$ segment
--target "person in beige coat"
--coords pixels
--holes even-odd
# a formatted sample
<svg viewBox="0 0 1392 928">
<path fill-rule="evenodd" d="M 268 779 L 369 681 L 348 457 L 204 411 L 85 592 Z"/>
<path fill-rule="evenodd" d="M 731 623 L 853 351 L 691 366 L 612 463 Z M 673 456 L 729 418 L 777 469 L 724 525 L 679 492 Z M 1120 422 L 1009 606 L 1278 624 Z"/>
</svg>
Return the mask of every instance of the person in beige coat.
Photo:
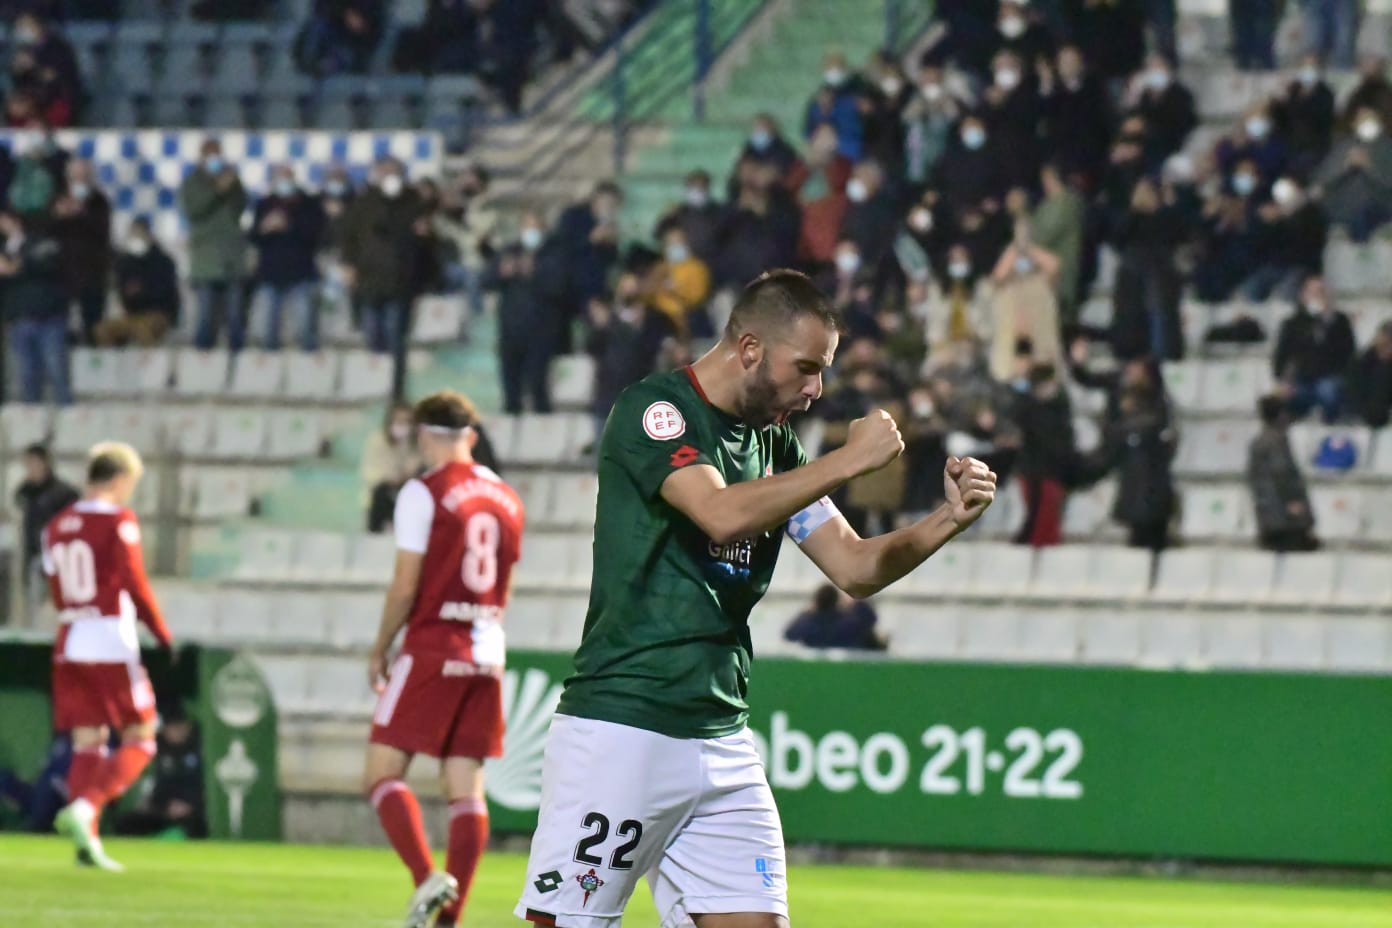
<svg viewBox="0 0 1392 928">
<path fill-rule="evenodd" d="M 1015 377 L 1027 354 L 1030 364 L 1052 364 L 1061 369 L 1065 363 L 1062 353 L 1056 285 L 1060 264 L 1056 256 L 1031 242 L 1027 222 L 1017 224 L 1016 239 L 1002 254 L 991 275 L 994 287 L 989 365 L 992 376 L 1001 382 Z"/>
<path fill-rule="evenodd" d="M 368 499 L 368 530 L 373 533 L 385 532 L 391 523 L 397 494 L 406 481 L 417 475 L 422 468 L 422 459 L 415 443 L 415 430 L 412 406 L 408 403 L 398 402 L 390 407 L 382 428 L 373 430 L 365 442 L 360 463 L 360 474 Z"/>
</svg>

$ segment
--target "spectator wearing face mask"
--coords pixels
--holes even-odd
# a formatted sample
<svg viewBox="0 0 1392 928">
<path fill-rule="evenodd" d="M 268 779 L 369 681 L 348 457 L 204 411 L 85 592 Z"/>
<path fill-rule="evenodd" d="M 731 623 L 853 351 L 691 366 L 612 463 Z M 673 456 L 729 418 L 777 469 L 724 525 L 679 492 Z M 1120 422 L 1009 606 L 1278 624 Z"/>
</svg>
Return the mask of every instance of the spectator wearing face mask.
<svg viewBox="0 0 1392 928">
<path fill-rule="evenodd" d="M 51 144 L 40 130 L 24 130 L 12 134 L 10 141 L 10 150 L 13 161 L 13 171 L 6 193 L 10 209 L 27 218 L 47 214 L 56 196 L 60 191 L 53 172 L 47 162 Z"/>
<path fill-rule="evenodd" d="M 590 300 L 601 297 L 606 291 L 609 272 L 618 264 L 620 239 L 618 221 L 623 202 L 623 192 L 612 180 L 598 183 L 589 199 L 565 209 L 556 223 L 555 238 L 562 249 L 570 282 L 570 294 L 560 336 L 562 343 L 557 349 L 563 353 L 569 353 L 570 323 L 586 312 Z"/>
<path fill-rule="evenodd" d="M 1002 254 L 993 271 L 992 334 L 989 363 L 992 376 L 1001 381 L 1011 380 L 1021 354 L 1020 345 L 1028 344 L 1027 354 L 1032 363 L 1056 365 L 1062 363 L 1057 300 L 1054 295 L 1059 266 L 1058 258 L 1033 242 L 1027 222 L 1021 222 L 1017 227 L 1015 240 Z"/>
<path fill-rule="evenodd" d="M 1087 459 L 1094 474 L 1117 473 L 1118 485 L 1112 518 L 1128 529 L 1128 545 L 1159 552 L 1169 544 L 1169 525 L 1174 514 L 1176 498 L 1172 467 L 1179 436 L 1171 425 L 1165 399 L 1158 385 L 1148 379 L 1120 389 L 1115 415 L 1110 416 L 1104 427 L 1102 446 Z"/>
<path fill-rule="evenodd" d="M 1282 94 L 1274 98 L 1271 105 L 1271 114 L 1278 137 L 1289 151 L 1289 170 L 1296 178 L 1307 179 L 1328 153 L 1332 140 L 1334 120 L 1334 98 L 1332 90 L 1322 77 L 1318 57 L 1307 54 Z"/>
<path fill-rule="evenodd" d="M 916 188 L 926 185 L 936 164 L 950 143 L 957 122 L 969 107 L 969 97 L 965 90 L 953 87 L 942 67 L 932 65 L 921 68 L 917 90 L 901 111 L 901 117 L 904 127 L 904 147 L 903 159 L 906 180 Z"/>
<path fill-rule="evenodd" d="M 69 405 L 72 401 L 69 383 L 67 332 L 68 299 L 63 280 L 61 244 L 47 230 L 44 220 L 22 220 L 15 212 L 0 212 L 0 233 L 3 237 L 3 252 L 0 256 L 0 291 L 3 295 L 3 315 L 8 327 L 8 339 L 20 382 L 20 401 L 27 403 L 43 403 L 46 384 L 52 401 L 58 405 Z"/>
<path fill-rule="evenodd" d="M 1355 342 L 1352 326 L 1347 315 L 1335 307 L 1320 276 L 1312 275 L 1303 282 L 1295 311 L 1281 324 L 1273 361 L 1273 374 L 1285 387 L 1293 414 L 1302 418 L 1318 407 L 1325 424 L 1336 422 L 1342 414 L 1346 373 L 1355 353 Z"/>
<path fill-rule="evenodd" d="M 494 240 L 498 233 L 499 215 L 486 199 L 491 176 L 482 166 L 474 164 L 467 167 L 446 190 L 442 197 L 439 209 L 431 215 L 432 230 L 441 241 L 447 243 L 451 252 L 446 266 L 445 275 L 448 288 L 453 291 L 462 290 L 467 296 L 471 312 L 476 316 L 484 312 L 483 281 L 488 263 L 494 252 Z"/>
<path fill-rule="evenodd" d="M 247 205 L 247 198 L 236 169 L 227 163 L 217 139 L 204 140 L 198 166 L 187 175 L 180 189 L 179 199 L 188 226 L 189 280 L 194 290 L 198 312 L 194 342 L 199 349 L 208 350 L 216 345 L 219 328 L 226 326 L 230 351 L 239 351 L 245 342 L 245 312 L 243 286 L 245 243 L 241 226 L 241 216 Z"/>
<path fill-rule="evenodd" d="M 863 130 L 861 118 L 855 99 L 855 90 L 859 82 L 848 70 L 844 56 L 832 51 L 824 59 L 823 81 L 807 105 L 804 121 L 803 132 L 804 139 L 810 139 L 820 125 L 830 125 L 836 132 L 839 151 L 854 162 L 863 156 Z"/>
<path fill-rule="evenodd" d="M 754 117 L 750 132 L 740 153 L 739 160 L 748 159 L 759 163 L 772 165 L 781 183 L 789 184 L 800 163 L 799 155 L 792 145 L 783 137 L 777 121 L 771 114 L 761 113 Z"/>
<path fill-rule="evenodd" d="M 1361 58 L 1359 64 L 1359 81 L 1344 102 L 1341 120 L 1341 129 L 1352 130 L 1356 128 L 1359 111 L 1370 108 L 1378 117 L 1383 126 L 1392 125 L 1392 81 L 1388 75 L 1388 63 L 1386 57 L 1378 54 L 1368 54 Z"/>
<path fill-rule="evenodd" d="M 325 213 L 326 221 L 325 239 L 324 244 L 337 249 L 341 235 L 343 217 L 356 195 L 355 186 L 346 168 L 341 163 L 334 163 L 326 170 L 320 196 L 320 201 Z"/>
<path fill-rule="evenodd" d="M 1278 0 L 1229 0 L 1228 8 L 1233 52 L 1236 65 L 1240 71 L 1270 71 L 1276 68 L 1274 46 L 1281 6 Z"/>
<path fill-rule="evenodd" d="M 1332 223 L 1346 228 L 1355 242 L 1366 242 L 1377 229 L 1392 219 L 1392 141 L 1380 116 L 1369 107 L 1356 112 L 1353 132 L 1337 140 L 1329 155 L 1314 178 L 1320 190 L 1325 210 Z"/>
<path fill-rule="evenodd" d="M 64 265 L 63 274 L 70 298 L 78 303 L 82 321 L 84 342 L 92 345 L 95 331 L 105 315 L 108 282 L 111 266 L 111 202 L 96 185 L 90 162 L 82 159 L 71 159 L 66 167 L 66 189 L 53 205 L 54 234 L 61 243 Z"/>
<path fill-rule="evenodd" d="M 367 530 L 375 535 L 384 532 L 390 528 L 397 495 L 405 482 L 418 475 L 424 466 L 416 445 L 413 409 L 409 403 L 398 401 L 390 405 L 382 427 L 369 433 L 360 459 L 360 476 L 367 500 Z"/>
<path fill-rule="evenodd" d="M 1031 189 L 1037 181 L 1039 158 L 1039 128 L 1041 116 L 1040 102 L 1033 75 L 1027 75 L 1022 59 L 1009 51 L 1001 51 L 993 58 L 993 83 L 983 93 L 984 105 L 981 112 L 987 131 L 1010 156 L 1002 161 L 1009 186 Z"/>
<path fill-rule="evenodd" d="M 1037 364 L 1030 367 L 1025 383 L 1016 400 L 1015 420 L 1021 434 L 1016 470 L 1026 504 L 1026 518 L 1014 541 L 1034 547 L 1052 546 L 1062 543 L 1062 523 L 1068 485 L 1075 475 L 1076 448 L 1071 403 L 1054 366 L 1049 364 Z"/>
<path fill-rule="evenodd" d="M 1058 166 L 1047 165 L 1041 170 L 1040 179 L 1043 196 L 1035 207 L 1029 223 L 1033 239 L 1040 247 L 1056 257 L 1058 261 L 1055 296 L 1058 302 L 1060 318 L 1069 323 L 1076 321 L 1079 279 L 1086 219 L 1086 205 L 1081 195 L 1066 183 Z"/>
<path fill-rule="evenodd" d="M 1203 255 L 1193 274 L 1196 296 L 1203 302 L 1217 303 L 1229 299 L 1237 287 L 1261 267 L 1266 240 L 1257 212 L 1264 202 L 1261 193 L 1263 183 L 1256 164 L 1248 159 L 1238 163 L 1228 182 L 1228 191 L 1221 192 L 1210 201 L 1204 210 Z"/>
<path fill-rule="evenodd" d="M 1129 212 L 1136 183 L 1153 172 L 1148 159 L 1148 132 L 1144 118 L 1133 114 L 1124 120 L 1109 155 L 1109 162 L 1104 176 L 1100 203 L 1103 235 L 1110 241 L 1115 238 L 1116 232 Z"/>
<path fill-rule="evenodd" d="M 651 308 L 643 298 L 640 283 L 635 274 L 623 274 L 617 282 L 612 306 L 601 300 L 591 302 L 589 316 L 590 328 L 585 350 L 595 359 L 595 385 L 593 405 L 597 436 L 602 434 L 603 426 L 618 395 L 626 388 L 654 371 L 665 342 L 677 337 L 677 331 L 667 315 Z"/>
<path fill-rule="evenodd" d="M 548 236 L 539 213 L 529 211 L 522 217 L 518 241 L 500 250 L 485 284 L 498 292 L 498 326 L 500 371 L 506 412 L 511 415 L 523 413 L 525 400 L 534 412 L 549 413 L 552 407 L 549 380 L 550 365 L 558 351 L 562 327 L 569 324 L 570 279 L 565 248 L 555 234 Z"/>
<path fill-rule="evenodd" d="M 1232 134 L 1219 142 L 1215 148 L 1215 163 L 1219 173 L 1226 177 L 1234 176 L 1239 162 L 1252 161 L 1263 184 L 1259 192 L 1264 196 L 1268 191 L 1269 184 L 1285 172 L 1288 160 L 1285 145 L 1273 130 L 1273 124 L 1267 104 L 1263 103 L 1249 110 Z"/>
<path fill-rule="evenodd" d="M 797 191 L 802 204 L 797 252 L 799 259 L 812 266 L 833 261 L 836 245 L 850 204 L 847 188 L 854 170 L 852 163 L 837 150 L 834 131 L 828 126 L 821 126 L 814 135 L 809 145 L 805 176 L 801 178 Z M 858 187 L 858 194 L 865 191 Z"/>
<path fill-rule="evenodd" d="M 850 422 L 876 409 L 884 409 L 898 422 L 905 418 L 904 390 L 887 375 L 881 352 L 876 351 L 876 363 L 854 365 L 846 371 L 826 405 L 827 425 L 823 436 L 824 448 L 844 446 Z M 849 522 L 864 537 L 890 530 L 893 517 L 902 509 L 907 475 L 907 462 L 902 455 L 882 469 L 853 479 L 845 487 L 841 507 Z"/>
<path fill-rule="evenodd" d="M 720 287 L 742 287 L 769 268 L 783 266 L 795 260 L 802 227 L 802 218 L 797 205 L 782 187 L 778 185 L 773 167 L 748 160 L 737 168 L 741 177 L 737 199 L 732 205 L 719 259 L 714 269 Z"/>
<path fill-rule="evenodd" d="M 162 343 L 166 333 L 177 324 L 181 299 L 175 263 L 154 238 L 148 220 L 142 217 L 133 220 L 126 234 L 125 246 L 115 263 L 115 288 L 121 311 L 120 315 L 105 319 L 96 329 L 95 342 L 103 346 L 122 346 L 133 344 L 143 347 L 154 347 Z"/>
<path fill-rule="evenodd" d="M 1028 0 L 1004 0 L 999 7 L 996 24 L 1000 39 L 999 50 L 1007 52 L 1014 56 L 1028 74 L 1022 75 L 1024 82 L 1032 84 L 1034 80 L 1033 74 L 1036 63 L 1047 60 L 1055 54 L 1055 43 L 1048 27 L 1041 18 L 1033 16 Z"/>
<path fill-rule="evenodd" d="M 898 269 L 907 281 L 926 281 L 934 269 L 941 269 L 952 234 L 951 223 L 942 206 L 941 198 L 936 191 L 927 190 L 907 212 L 893 244 L 893 253 Z"/>
<path fill-rule="evenodd" d="M 1177 80 L 1170 62 L 1159 54 L 1151 54 L 1146 60 L 1146 66 L 1133 83 L 1131 112 L 1142 117 L 1147 127 L 1149 154 L 1151 158 L 1161 160 L 1182 150 L 1189 135 L 1198 124 L 1198 119 L 1194 97 L 1187 87 Z"/>
<path fill-rule="evenodd" d="M 1144 178 L 1136 183 L 1129 208 L 1116 232 L 1114 244 L 1119 254 L 1119 264 L 1113 292 L 1112 350 L 1117 357 L 1126 360 L 1148 356 L 1173 360 L 1183 356 L 1184 348 L 1180 312 L 1183 279 L 1175 262 L 1175 253 L 1188 234 L 1185 220 L 1176 208 L 1166 200 L 1153 180 Z"/>
<path fill-rule="evenodd" d="M 1392 419 L 1392 322 L 1385 322 L 1378 329 L 1371 344 L 1356 360 L 1348 378 L 1349 405 L 1362 422 L 1375 429 L 1385 428 Z"/>
<path fill-rule="evenodd" d="M 868 338 L 880 343 L 883 334 L 878 325 L 872 282 L 873 273 L 866 265 L 857 245 L 852 240 L 842 239 L 837 245 L 833 262 L 825 277 L 820 281 L 841 321 L 846 339 Z"/>
<path fill-rule="evenodd" d="M 669 209 L 658 221 L 653 237 L 661 239 L 670 227 L 680 228 L 693 255 L 709 266 L 719 253 L 721 233 L 729 212 L 712 198 L 710 174 L 704 170 L 699 169 L 689 173 L 685 180 L 682 201 Z"/>
<path fill-rule="evenodd" d="M 854 242 L 858 248 L 863 264 L 871 273 L 878 274 L 882 263 L 889 254 L 895 236 L 900 207 L 887 189 L 883 168 L 876 162 L 867 160 L 857 164 L 846 187 L 848 206 L 841 224 L 840 237 Z"/>
<path fill-rule="evenodd" d="M 993 292 L 989 279 L 975 270 L 970 251 L 960 243 L 952 246 L 947 252 L 944 275 L 936 275 L 921 289 L 909 288 L 910 313 L 923 321 L 928 349 L 928 366 L 935 369 L 946 358 L 960 354 L 970 357 L 979 356 L 992 331 Z"/>
<path fill-rule="evenodd" d="M 1009 188 L 1009 177 L 1004 167 L 1005 151 L 991 135 L 980 116 L 969 115 L 963 119 L 953 142 L 936 165 L 930 186 L 942 191 L 949 207 L 955 212 L 970 208 L 982 208 L 993 213 Z"/>
<path fill-rule="evenodd" d="M 395 159 L 383 158 L 374 167 L 373 184 L 353 201 L 343 219 L 341 246 L 344 278 L 352 289 L 361 327 L 368 349 L 378 353 L 397 354 L 407 334 L 410 302 L 414 293 L 418 240 L 417 222 L 425 215 L 416 190 L 407 186 L 402 166 Z"/>
<path fill-rule="evenodd" d="M 293 313 L 299 346 L 304 352 L 318 349 L 318 315 L 314 292 L 318 276 L 316 256 L 325 225 L 324 212 L 318 200 L 297 187 L 292 166 L 283 163 L 272 170 L 271 191 L 257 203 L 253 217 L 251 239 L 257 255 L 255 277 L 258 297 L 266 307 L 266 330 L 263 342 L 267 350 L 279 350 L 281 343 L 282 319 L 287 305 Z"/>
<path fill-rule="evenodd" d="M 1090 191 L 1100 183 L 1107 157 L 1113 122 L 1113 106 L 1102 82 L 1086 67 L 1081 51 L 1076 45 L 1068 44 L 1059 49 L 1054 71 L 1046 71 L 1041 82 L 1041 102 L 1045 140 L 1052 159 L 1059 167 L 1064 176 L 1079 175 Z"/>
<path fill-rule="evenodd" d="M 1261 205 L 1257 213 L 1264 240 L 1262 248 L 1262 266 L 1241 285 L 1247 300 L 1261 302 L 1273 295 L 1282 300 L 1293 300 L 1300 282 L 1308 276 L 1322 272 L 1324 251 L 1328 237 L 1328 222 L 1320 205 L 1311 201 L 1297 182 L 1292 177 L 1283 177 L 1273 185 L 1273 202 Z"/>
<path fill-rule="evenodd" d="M 684 339 L 690 336 L 709 337 L 715 333 L 704 309 L 711 294 L 711 276 L 709 267 L 691 251 L 684 232 L 678 227 L 670 227 L 663 236 L 663 260 L 654 265 L 649 273 L 645 294 L 648 304 L 665 316 L 679 336 Z"/>
<path fill-rule="evenodd" d="M 28 94 L 33 98 L 46 126 L 57 128 L 73 125 L 83 97 L 83 84 L 75 53 L 70 43 L 38 15 L 26 12 L 16 17 L 12 34 L 17 47 L 11 66 L 11 85 L 13 90 Z"/>
<path fill-rule="evenodd" d="M 856 104 L 862 123 L 863 157 L 880 163 L 890 177 L 902 177 L 905 135 L 901 114 L 912 92 L 907 86 L 902 72 L 896 63 L 877 55 L 874 67 L 879 75 L 874 84 L 863 83 L 856 95 Z"/>
</svg>

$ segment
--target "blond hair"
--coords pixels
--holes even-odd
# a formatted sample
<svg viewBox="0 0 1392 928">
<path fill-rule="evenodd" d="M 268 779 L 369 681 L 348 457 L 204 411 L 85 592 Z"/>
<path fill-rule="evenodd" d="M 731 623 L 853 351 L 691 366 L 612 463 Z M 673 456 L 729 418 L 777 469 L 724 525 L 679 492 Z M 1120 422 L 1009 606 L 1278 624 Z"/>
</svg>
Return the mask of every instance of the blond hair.
<svg viewBox="0 0 1392 928">
<path fill-rule="evenodd" d="M 128 474 L 137 481 L 143 475 L 144 465 L 139 453 L 129 444 L 121 442 L 102 442 L 92 447 L 88 454 L 87 478 L 89 483 L 104 483 L 121 474 Z"/>
</svg>

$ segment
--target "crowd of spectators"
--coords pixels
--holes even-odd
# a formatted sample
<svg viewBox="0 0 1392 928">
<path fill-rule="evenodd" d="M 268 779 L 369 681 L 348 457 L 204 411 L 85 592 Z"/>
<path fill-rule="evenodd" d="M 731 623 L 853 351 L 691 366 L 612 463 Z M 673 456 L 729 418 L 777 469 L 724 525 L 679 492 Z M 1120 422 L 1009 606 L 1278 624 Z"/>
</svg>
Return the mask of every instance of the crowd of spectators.
<svg viewBox="0 0 1392 928">
<path fill-rule="evenodd" d="M 620 389 L 657 367 L 682 363 L 695 343 L 719 331 L 736 289 L 769 266 L 807 270 L 831 298 L 845 321 L 837 365 L 812 413 L 823 421 L 822 451 L 844 440 L 846 423 L 879 405 L 903 425 L 908 451 L 901 464 L 851 482 L 839 501 L 856 528 L 874 532 L 939 500 L 938 465 L 945 454 L 975 454 L 1020 486 L 1028 507 L 1019 542 L 1057 544 L 1067 495 L 1110 476 L 1119 484 L 1113 515 L 1135 545 L 1158 550 L 1168 544 L 1181 500 L 1171 471 L 1181 427 L 1164 382 L 1163 362 L 1183 359 L 1196 339 L 1181 326 L 1181 297 L 1213 305 L 1285 301 L 1293 307 L 1277 332 L 1266 332 L 1257 312 L 1207 329 L 1208 343 L 1272 340 L 1275 393 L 1260 410 L 1280 435 L 1280 416 L 1385 425 L 1392 393 L 1392 331 L 1359 353 L 1350 323 L 1321 276 L 1331 234 L 1364 243 L 1392 220 L 1392 89 L 1383 59 L 1365 57 L 1352 92 L 1339 104 L 1323 73 L 1324 62 L 1352 63 L 1343 2 L 1305 2 L 1312 45 L 1277 92 L 1248 109 L 1213 145 L 1197 149 L 1190 138 L 1200 121 L 1195 95 L 1176 72 L 1172 4 L 945 4 L 931 46 L 911 65 L 879 53 L 857 71 L 840 53 L 827 53 L 796 140 L 770 115 L 757 116 L 725 182 L 697 169 L 651 234 L 660 247 L 619 247 L 610 223 L 623 194 L 607 183 L 552 224 L 533 214 L 519 243 L 502 250 L 493 283 L 502 290 L 502 359 L 508 412 L 550 409 L 543 370 L 580 330 L 598 366 L 594 413 L 601 421 Z M 1233 3 L 1235 54 L 1245 71 L 1273 68 L 1272 33 L 1256 4 Z M 1079 313 L 1095 287 L 1104 250 L 1116 256 L 1109 325 L 1087 325 Z M 1099 435 L 1074 435 L 1072 398 L 1080 387 L 1106 395 Z M 1262 529 L 1264 542 L 1292 545 L 1290 535 Z"/>
</svg>

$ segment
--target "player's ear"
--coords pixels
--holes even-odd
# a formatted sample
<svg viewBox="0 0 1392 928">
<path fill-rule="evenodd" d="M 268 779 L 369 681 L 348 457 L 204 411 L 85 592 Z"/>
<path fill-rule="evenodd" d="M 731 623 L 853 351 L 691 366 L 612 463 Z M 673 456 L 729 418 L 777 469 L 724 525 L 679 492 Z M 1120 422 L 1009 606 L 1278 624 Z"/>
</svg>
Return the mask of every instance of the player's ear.
<svg viewBox="0 0 1392 928">
<path fill-rule="evenodd" d="M 479 439 L 479 435 L 476 428 L 469 426 L 464 431 L 464 440 L 467 447 L 472 452 L 477 445 Z"/>
<path fill-rule="evenodd" d="M 742 365 L 746 370 L 757 366 L 762 359 L 765 349 L 758 335 L 752 332 L 746 332 L 740 336 L 738 343 L 740 360 Z"/>
</svg>

